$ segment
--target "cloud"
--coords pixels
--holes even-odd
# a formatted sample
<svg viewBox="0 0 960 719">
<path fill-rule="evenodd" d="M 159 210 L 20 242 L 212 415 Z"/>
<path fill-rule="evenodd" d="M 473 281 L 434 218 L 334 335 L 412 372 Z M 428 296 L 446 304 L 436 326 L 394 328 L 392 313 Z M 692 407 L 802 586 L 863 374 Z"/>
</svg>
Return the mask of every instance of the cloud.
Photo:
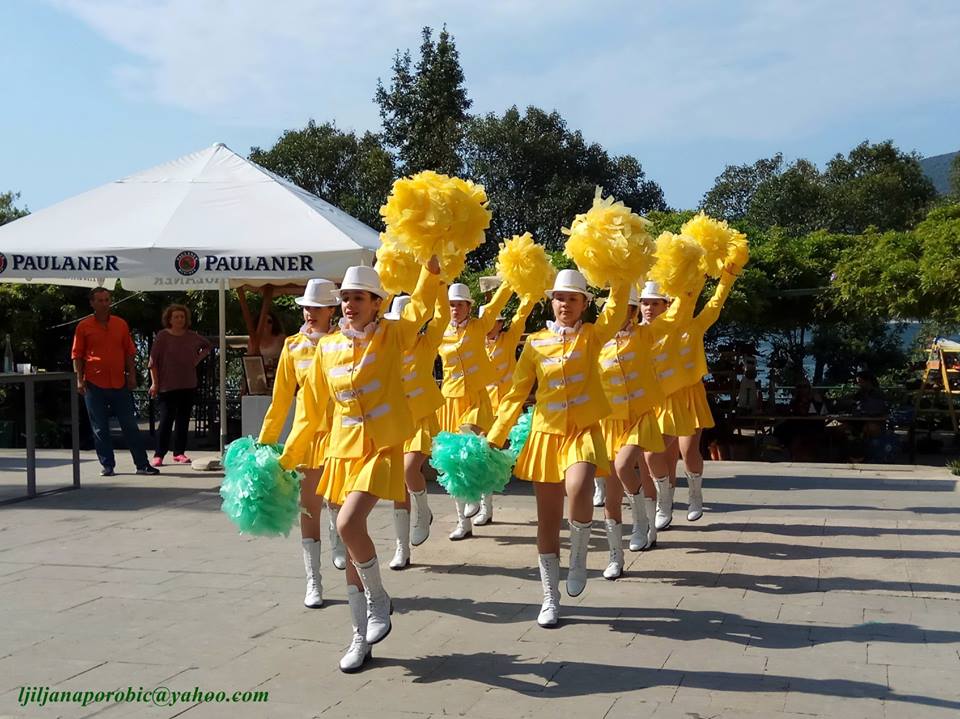
<svg viewBox="0 0 960 719">
<path fill-rule="evenodd" d="M 615 146 L 644 141 L 680 142 L 685 139 L 774 141 L 809 134 L 864 113 L 884 113 L 952 98 L 960 66 L 955 39 L 960 36 L 960 4 L 932 0 L 840 3 L 824 0 L 761 2 L 586 3 L 561 0 L 550 4 L 502 0 L 471 4 L 436 0 L 328 2 L 312 0 L 50 0 L 126 52 L 128 60 L 113 70 L 118 86 L 135 97 L 182 108 L 219 121 L 279 127 L 302 124 L 307 117 L 336 120 L 341 126 L 370 129 L 379 123 L 372 97 L 378 76 L 387 78 L 395 49 L 419 46 L 421 26 L 447 24 L 457 41 L 475 111 L 501 111 L 511 104 L 534 104 L 557 110 L 589 137 Z"/>
</svg>

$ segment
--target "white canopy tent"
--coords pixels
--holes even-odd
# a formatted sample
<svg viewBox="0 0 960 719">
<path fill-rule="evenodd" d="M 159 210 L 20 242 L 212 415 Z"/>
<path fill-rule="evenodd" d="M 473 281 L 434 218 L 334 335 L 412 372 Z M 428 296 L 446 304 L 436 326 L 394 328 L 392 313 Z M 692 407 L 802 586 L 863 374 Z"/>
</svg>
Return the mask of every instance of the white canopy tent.
<svg viewBox="0 0 960 719">
<path fill-rule="evenodd" d="M 321 277 L 337 281 L 349 265 L 373 264 L 379 233 L 337 208 L 233 152 L 222 143 L 81 194 L 0 227 L 0 281 L 112 285 L 113 278 L 121 279 L 126 289 L 164 291 L 195 289 L 219 290 L 220 307 L 219 328 L 221 349 L 225 347 L 225 291 L 228 286 L 255 285 L 274 280 L 286 282 Z M 225 351 L 220 352 L 220 420 L 222 449 L 226 434 Z"/>
</svg>

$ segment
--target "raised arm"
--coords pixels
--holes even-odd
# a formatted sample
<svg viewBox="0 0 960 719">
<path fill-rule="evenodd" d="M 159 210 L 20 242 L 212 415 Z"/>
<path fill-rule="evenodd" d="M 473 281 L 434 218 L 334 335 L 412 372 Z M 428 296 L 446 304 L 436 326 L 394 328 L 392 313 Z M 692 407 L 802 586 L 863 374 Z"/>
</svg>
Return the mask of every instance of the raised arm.
<svg viewBox="0 0 960 719">
<path fill-rule="evenodd" d="M 301 396 L 297 404 L 298 411 L 295 415 L 291 431 L 284 445 L 284 449 L 279 461 L 285 469 L 291 470 L 304 463 L 317 431 L 321 426 L 328 409 L 330 397 L 322 365 L 322 350 L 318 347 L 300 391 Z"/>
<path fill-rule="evenodd" d="M 536 304 L 535 300 L 528 298 L 522 298 L 519 306 L 511 320 L 510 326 L 501 336 L 504 347 L 511 353 L 511 357 L 515 357 L 516 347 L 520 340 L 526 325 L 526 321 Z"/>
<path fill-rule="evenodd" d="M 726 267 L 722 272 L 713 295 L 700 312 L 695 319 L 696 324 L 704 329 L 708 328 L 717 321 L 723 306 L 731 291 L 737 275 L 730 271 L 730 267 Z"/>
<path fill-rule="evenodd" d="M 618 284 L 611 287 L 608 299 L 595 324 L 596 335 L 601 345 L 613 338 L 623 325 L 627 316 L 630 288 L 629 284 Z"/>
<path fill-rule="evenodd" d="M 289 352 L 285 341 L 278 361 L 271 401 L 264 418 L 258 439 L 261 444 L 276 444 L 278 440 L 297 390 L 297 383 L 293 359 Z"/>
<path fill-rule="evenodd" d="M 482 328 L 483 335 L 489 333 L 493 328 L 497 318 L 507 303 L 512 294 L 512 290 L 506 282 L 502 282 L 489 302 L 483 308 L 483 316 L 478 319 Z"/>
<path fill-rule="evenodd" d="M 512 385 L 508 393 L 501 399 L 497 417 L 488 435 L 488 441 L 495 446 L 503 447 L 508 437 L 509 432 L 521 414 L 524 404 L 537 378 L 536 371 L 536 353 L 532 349 L 528 341 L 525 345 L 517 364 Z"/>
<path fill-rule="evenodd" d="M 450 310 L 449 301 L 445 289 L 445 283 L 441 282 L 438 287 L 433 316 L 427 327 L 421 340 L 425 346 L 430 347 L 435 351 L 439 348 L 444 332 L 450 321 Z"/>
<path fill-rule="evenodd" d="M 435 304 L 440 281 L 438 264 L 433 263 L 421 269 L 417 284 L 406 307 L 397 322 L 399 329 L 401 346 L 406 350 L 410 350 L 415 346 L 419 332 L 428 318 Z M 436 268 L 437 272 L 432 271 Z"/>
</svg>

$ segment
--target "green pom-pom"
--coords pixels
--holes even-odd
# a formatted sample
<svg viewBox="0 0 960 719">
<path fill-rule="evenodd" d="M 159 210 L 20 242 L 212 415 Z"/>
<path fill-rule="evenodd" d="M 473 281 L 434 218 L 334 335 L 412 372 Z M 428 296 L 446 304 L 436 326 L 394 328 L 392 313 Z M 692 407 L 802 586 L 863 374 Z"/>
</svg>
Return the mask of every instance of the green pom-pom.
<svg viewBox="0 0 960 719">
<path fill-rule="evenodd" d="M 462 501 L 477 502 L 482 496 L 502 491 L 510 479 L 514 458 L 511 452 L 491 448 L 485 438 L 477 435 L 440 432 L 433 440 L 430 463 L 438 472 L 438 482 L 452 496 Z"/>
<path fill-rule="evenodd" d="M 516 423 L 511 429 L 508 435 L 509 443 L 508 451 L 513 455 L 515 461 L 526 442 L 531 431 L 534 408 L 532 405 L 521 416 Z"/>
<path fill-rule="evenodd" d="M 300 516 L 300 478 L 297 472 L 284 470 L 279 462 L 282 445 L 261 445 L 250 436 L 237 439 L 229 445 L 224 456 L 224 479 L 219 492 L 223 500 L 221 509 L 238 528 L 241 533 L 265 536 L 287 536 Z"/>
</svg>

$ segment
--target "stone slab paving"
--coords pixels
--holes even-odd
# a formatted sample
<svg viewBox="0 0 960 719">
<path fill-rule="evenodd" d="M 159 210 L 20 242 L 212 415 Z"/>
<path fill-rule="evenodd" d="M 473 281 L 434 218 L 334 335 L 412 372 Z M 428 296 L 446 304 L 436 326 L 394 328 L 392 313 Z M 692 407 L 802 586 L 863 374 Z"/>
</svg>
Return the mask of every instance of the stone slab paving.
<svg viewBox="0 0 960 719">
<path fill-rule="evenodd" d="M 0 507 L 0 717 L 407 717 L 467 716 L 482 719 L 560 716 L 655 719 L 960 717 L 960 496 L 954 476 L 930 467 L 708 463 L 704 519 L 686 523 L 681 487 L 675 524 L 651 553 L 628 553 L 626 577 L 611 583 L 599 576 L 607 560 L 599 509 L 591 546 L 589 587 L 578 599 L 562 598 L 563 626 L 547 631 L 534 624 L 539 602 L 533 499 L 528 486 L 516 482 L 495 503 L 495 522 L 459 544 L 445 539 L 452 524 L 452 503 L 431 485 L 435 535 L 414 553 L 415 567 L 394 573 L 384 566 L 392 552 L 392 514 L 386 503 L 375 509 L 371 524 L 396 608 L 392 636 L 374 649 L 375 663 L 360 675 L 342 676 L 336 664 L 350 633 L 343 574 L 332 568 L 324 547 L 325 607 L 311 611 L 302 607 L 303 581 L 298 537 L 268 539 L 239 537 L 219 510 L 218 476 L 168 467 L 159 478 L 123 475 L 101 480 L 86 453 L 82 489 Z M 269 691 L 267 703 L 205 703 L 190 699 L 168 706 L 122 703 L 19 705 L 22 686 L 83 692 L 163 687 L 179 692 Z M 22 462 L 6 450 L 0 454 L 0 494 L 15 496 L 24 482 Z M 69 484 L 67 453 L 47 452 L 42 474 L 47 485 Z"/>
</svg>

